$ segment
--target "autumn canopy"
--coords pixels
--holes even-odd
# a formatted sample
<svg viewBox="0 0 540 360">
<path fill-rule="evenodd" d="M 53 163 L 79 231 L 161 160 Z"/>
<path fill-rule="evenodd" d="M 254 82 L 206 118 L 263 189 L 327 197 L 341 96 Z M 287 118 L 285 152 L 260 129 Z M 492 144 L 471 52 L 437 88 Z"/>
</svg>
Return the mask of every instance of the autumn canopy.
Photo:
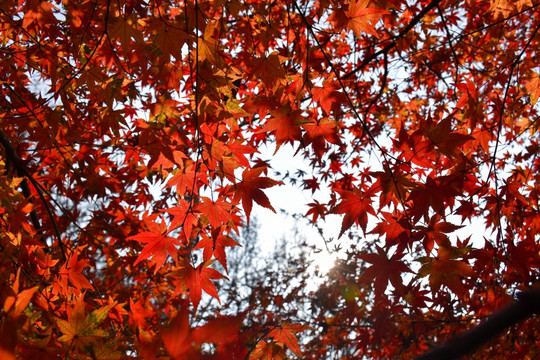
<svg viewBox="0 0 540 360">
<path fill-rule="evenodd" d="M 436 344 L 474 326 L 536 285 L 540 268 L 540 153 L 539 142 L 540 52 L 540 4 L 533 0 L 370 0 L 17 0 L 3 0 L 0 4 L 0 359 L 260 359 L 415 358 Z M 218 305 L 221 284 L 233 277 L 226 260 L 256 206 L 274 210 L 268 190 L 289 180 L 275 174 L 259 150 L 268 145 L 291 149 L 310 166 L 309 174 L 299 173 L 293 180 L 314 196 L 305 215 L 317 225 L 333 214 L 343 218 L 339 237 L 350 241 L 338 265 L 317 292 L 301 294 L 300 289 L 275 295 L 265 286 L 251 288 L 255 300 L 237 314 L 218 311 L 200 322 L 201 305 L 208 296 Z M 540 324 L 534 317 L 528 317 L 478 349 L 477 358 L 532 358 L 539 356 Z M 310 306 L 307 317 L 283 312 L 302 297 Z"/>
</svg>

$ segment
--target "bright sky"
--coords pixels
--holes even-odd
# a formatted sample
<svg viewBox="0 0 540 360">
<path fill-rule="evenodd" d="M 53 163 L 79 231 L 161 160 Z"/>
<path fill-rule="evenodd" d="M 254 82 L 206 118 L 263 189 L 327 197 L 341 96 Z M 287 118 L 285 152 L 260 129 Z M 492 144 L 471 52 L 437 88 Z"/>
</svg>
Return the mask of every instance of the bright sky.
<svg viewBox="0 0 540 360">
<path fill-rule="evenodd" d="M 254 204 L 252 216 L 256 216 L 261 227 L 259 233 L 260 243 L 264 252 L 272 250 L 277 240 L 292 233 L 296 225 L 301 234 L 305 235 L 306 239 L 324 252 L 313 254 L 313 258 L 323 273 L 331 268 L 334 260 L 338 254 L 329 254 L 326 250 L 324 242 L 315 228 L 311 224 L 310 218 L 300 222 L 282 213 L 280 209 L 284 210 L 289 214 L 305 214 L 309 208 L 307 204 L 313 202 L 315 198 L 321 202 L 327 201 L 331 190 L 322 188 L 313 197 L 311 191 L 302 190 L 300 181 L 295 187 L 289 184 L 277 186 L 264 190 L 277 213 L 270 210 Z M 295 157 L 293 148 L 289 145 L 283 145 L 274 156 L 275 147 L 273 146 L 259 149 L 261 159 L 269 159 L 273 171 L 278 171 L 283 174 L 288 171 L 293 175 L 299 168 L 310 174 L 309 164 L 299 155 Z M 482 246 L 484 236 L 491 236 L 486 233 L 483 222 L 479 219 L 449 235 L 451 239 L 466 239 L 469 235 L 476 246 Z M 343 215 L 328 215 L 325 220 L 318 220 L 323 229 L 326 240 L 337 238 L 340 232 Z M 447 221 L 457 225 L 461 225 L 461 218 L 457 216 L 448 216 Z M 332 242 L 332 246 L 338 244 L 340 240 Z M 270 171 L 269 175 L 273 177 L 274 172 Z M 368 231 L 373 225 L 368 224 Z M 346 236 L 342 236 L 344 242 Z"/>
<path fill-rule="evenodd" d="M 313 254 L 313 258 L 320 268 L 321 272 L 326 272 L 333 264 L 335 257 L 327 253 L 323 240 L 317 230 L 311 224 L 311 216 L 304 221 L 297 221 L 279 210 L 284 210 L 291 215 L 296 213 L 304 215 L 310 208 L 306 205 L 314 201 L 311 191 L 302 190 L 300 181 L 296 186 L 288 184 L 277 186 L 264 190 L 277 213 L 257 205 L 253 206 L 252 216 L 256 216 L 260 225 L 259 235 L 260 243 L 264 252 L 271 251 L 276 241 L 293 232 L 296 226 L 301 234 L 305 236 L 309 243 L 317 246 L 322 252 L 317 254 Z M 288 171 L 292 174 L 301 169 L 310 173 L 309 166 L 301 156 L 294 156 L 294 149 L 289 145 L 283 145 L 274 156 L 275 145 L 270 147 L 260 149 L 262 159 L 270 159 L 271 170 L 268 174 L 273 177 L 273 171 L 279 171 L 282 175 Z M 341 227 L 342 215 L 328 215 L 325 222 L 320 220 L 326 240 L 338 237 Z M 325 200 L 329 197 L 330 191 L 321 188 L 315 195 L 320 202 Z"/>
</svg>

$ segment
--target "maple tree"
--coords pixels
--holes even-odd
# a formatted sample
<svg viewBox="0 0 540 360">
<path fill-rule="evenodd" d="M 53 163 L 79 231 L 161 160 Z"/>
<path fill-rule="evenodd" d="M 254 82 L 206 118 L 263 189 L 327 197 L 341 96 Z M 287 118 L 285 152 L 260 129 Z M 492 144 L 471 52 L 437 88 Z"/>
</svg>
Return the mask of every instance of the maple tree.
<svg viewBox="0 0 540 360">
<path fill-rule="evenodd" d="M 272 0 L 147 0 L 4 0 L 0 5 L 0 119 L 1 313 L 0 354 L 2 358 L 79 358 L 83 359 L 172 358 L 322 358 L 327 354 L 352 358 L 413 358 L 437 343 L 473 326 L 536 286 L 540 265 L 539 158 L 538 126 L 540 7 L 534 0 L 431 1 L 371 0 Z M 248 223 L 254 204 L 273 210 L 272 200 L 264 191 L 282 184 L 258 150 L 269 144 L 291 148 L 311 166 L 311 172 L 293 179 L 314 194 L 306 215 L 317 223 L 332 215 L 344 216 L 339 237 L 353 240 L 343 258 L 314 297 L 309 321 L 267 308 L 265 315 L 273 320 L 257 327 L 244 326 L 247 314 L 217 315 L 203 323 L 194 322 L 204 292 L 219 301 L 218 284 L 228 278 L 227 253 L 238 244 L 234 236 Z M 474 354 L 480 358 L 533 358 L 538 355 L 538 320 L 531 316 Z M 277 306 L 295 298 L 274 294 Z M 263 298 L 267 291 L 261 287 L 252 293 Z M 204 344 L 214 344 L 209 354 Z"/>
</svg>

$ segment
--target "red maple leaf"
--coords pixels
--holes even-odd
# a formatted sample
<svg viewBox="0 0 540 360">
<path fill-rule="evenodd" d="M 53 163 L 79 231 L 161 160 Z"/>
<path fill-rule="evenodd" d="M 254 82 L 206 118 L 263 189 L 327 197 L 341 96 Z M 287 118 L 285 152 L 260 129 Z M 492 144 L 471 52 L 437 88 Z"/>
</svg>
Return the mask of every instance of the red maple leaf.
<svg viewBox="0 0 540 360">
<path fill-rule="evenodd" d="M 170 224 L 169 229 L 172 230 L 180 226 L 183 226 L 182 231 L 183 236 L 185 241 L 187 242 L 191 239 L 193 230 L 198 222 L 198 219 L 196 215 L 199 212 L 194 210 L 186 200 L 181 199 L 176 207 L 172 207 L 162 211 L 166 212 L 174 216 Z"/>
<path fill-rule="evenodd" d="M 141 328 L 147 328 L 147 321 L 151 321 L 154 316 L 156 316 L 156 312 L 148 302 L 148 300 L 144 298 L 140 298 L 135 302 L 131 297 L 130 300 L 129 307 L 130 309 L 129 324 Z"/>
<path fill-rule="evenodd" d="M 270 92 L 276 91 L 279 86 L 285 81 L 285 72 L 282 67 L 280 57 L 277 52 L 273 52 L 266 57 L 262 57 L 255 60 L 256 65 L 255 68 L 255 75 L 262 80 L 266 87 Z"/>
<path fill-rule="evenodd" d="M 262 167 L 255 167 L 257 168 L 243 170 L 242 181 L 235 185 L 236 189 L 235 199 L 241 198 L 243 207 L 247 218 L 248 224 L 253 202 L 254 201 L 258 204 L 275 212 L 275 211 L 266 195 L 261 189 L 263 189 L 282 184 L 282 182 L 271 179 L 267 177 L 262 177 L 260 176 L 266 168 Z"/>
<path fill-rule="evenodd" d="M 197 343 L 212 343 L 217 345 L 216 354 L 216 358 L 227 360 L 233 360 L 239 358 L 244 358 L 247 352 L 245 345 L 239 335 L 242 330 L 243 320 L 240 316 L 221 316 L 209 320 L 204 326 L 196 328 L 193 332 L 193 340 Z M 231 354 L 227 345 L 233 345 L 235 353 Z"/>
<path fill-rule="evenodd" d="M 434 145 L 438 147 L 443 154 L 449 157 L 453 157 L 459 154 L 458 148 L 466 142 L 470 140 L 475 140 L 472 136 L 452 131 L 451 117 L 449 116 L 433 126 L 429 120 L 428 123 L 428 128 L 425 135 L 428 139 L 432 141 Z"/>
<path fill-rule="evenodd" d="M 442 217 L 436 214 L 431 217 L 431 218 L 426 226 L 416 226 L 416 230 L 415 238 L 423 241 L 424 247 L 429 254 L 433 248 L 435 243 L 440 246 L 444 246 L 450 243 L 448 238 L 447 233 L 451 233 L 463 227 L 444 221 L 440 221 Z"/>
<path fill-rule="evenodd" d="M 403 287 L 403 281 L 400 274 L 407 272 L 412 272 L 410 268 L 402 261 L 403 254 L 401 251 L 397 251 L 389 258 L 385 250 L 378 246 L 377 247 L 377 254 L 364 254 L 360 256 L 361 259 L 371 264 L 364 272 L 361 277 L 360 280 L 366 283 L 371 283 L 374 279 L 375 294 L 377 297 L 382 295 L 386 289 L 389 282 L 400 293 L 402 293 Z"/>
<path fill-rule="evenodd" d="M 174 359 L 184 359 L 188 357 L 196 355 L 192 345 L 191 336 L 192 333 L 189 321 L 189 313 L 185 309 L 181 308 L 179 312 L 169 325 L 170 326 L 161 332 L 161 337 L 168 354 Z"/>
<path fill-rule="evenodd" d="M 128 240 L 133 240 L 144 243 L 146 244 L 134 264 L 136 265 L 143 260 L 152 257 L 156 265 L 154 271 L 155 274 L 162 267 L 166 260 L 168 254 L 175 260 L 177 256 L 177 246 L 181 245 L 179 241 L 174 238 L 161 233 L 151 232 L 147 230 L 136 235 L 129 237 Z"/>
<path fill-rule="evenodd" d="M 268 120 L 260 132 L 266 133 L 269 132 L 273 132 L 276 139 L 276 151 L 285 142 L 289 142 L 291 143 L 295 140 L 300 140 L 302 137 L 302 133 L 300 125 L 307 121 L 301 116 L 302 112 L 301 110 L 293 110 L 288 106 L 271 112 L 272 117 Z"/>
<path fill-rule="evenodd" d="M 239 245 L 239 243 L 229 236 L 220 234 L 222 228 L 219 228 L 212 232 L 212 236 L 208 236 L 204 233 L 201 234 L 201 239 L 198 243 L 195 249 L 203 249 L 203 259 L 211 259 L 213 255 L 215 258 L 225 269 L 227 271 L 227 260 L 225 248 Z"/>
<path fill-rule="evenodd" d="M 309 203 L 308 205 L 310 208 L 305 215 L 305 216 L 312 215 L 312 222 L 315 223 L 319 216 L 323 219 L 324 219 L 327 212 L 327 208 L 324 204 L 320 204 L 316 199 L 313 203 Z"/>
<path fill-rule="evenodd" d="M 60 277 L 59 282 L 63 289 L 66 290 L 68 285 L 68 281 L 77 289 L 87 288 L 89 289 L 93 287 L 83 273 L 84 268 L 88 265 L 89 260 L 78 260 L 78 253 L 74 253 L 69 259 L 62 267 L 59 274 Z"/>
<path fill-rule="evenodd" d="M 415 188 L 410 193 L 408 200 L 412 200 L 412 207 L 411 205 L 410 215 L 415 219 L 423 216 L 426 220 L 429 219 L 429 211 L 430 207 L 437 213 L 442 215 L 445 210 L 445 206 L 452 205 L 447 203 L 446 198 L 457 195 L 457 190 L 445 183 L 445 178 L 443 177 L 434 179 L 431 175 L 427 176 L 425 184 L 416 184 Z"/>
<path fill-rule="evenodd" d="M 341 213 L 345 214 L 340 232 L 339 237 L 355 223 L 359 225 L 365 233 L 368 219 L 368 214 L 376 215 L 376 214 L 371 204 L 372 204 L 371 198 L 362 194 L 361 190 L 355 187 L 352 191 L 340 190 L 336 190 L 341 196 L 341 201 L 333 210 L 334 213 Z"/>
<path fill-rule="evenodd" d="M 287 359 L 286 349 L 285 349 L 277 343 L 273 341 L 260 340 L 257 344 L 250 357 L 250 360 L 256 360 L 260 359 L 267 360 L 283 360 Z"/>
<path fill-rule="evenodd" d="M 340 144 L 341 142 L 337 132 L 338 128 L 335 121 L 326 118 L 317 121 L 313 121 L 303 124 L 303 128 L 307 131 L 304 137 L 304 143 L 306 146 L 311 144 L 317 156 L 321 157 L 324 153 L 326 149 L 326 142 L 329 142 L 333 144 Z"/>
<path fill-rule="evenodd" d="M 323 87 L 313 87 L 312 92 L 313 100 L 318 102 L 326 114 L 330 114 L 331 111 L 334 107 L 338 109 L 340 105 L 346 101 L 346 97 L 343 92 L 337 91 L 340 87 L 339 83 L 335 81 L 323 83 Z"/>
<path fill-rule="evenodd" d="M 203 290 L 210 295 L 219 301 L 217 290 L 212 280 L 222 279 L 226 279 L 227 277 L 223 275 L 213 268 L 209 267 L 215 260 L 209 260 L 211 261 L 206 261 L 200 264 L 195 268 L 191 264 L 184 262 L 181 269 L 175 271 L 172 275 L 178 277 L 184 286 L 184 290 L 188 290 L 190 299 L 196 310 L 200 301 Z"/>
<path fill-rule="evenodd" d="M 182 194 L 187 191 L 191 191 L 193 189 L 193 185 L 194 181 L 198 178 L 195 169 L 195 165 L 191 164 L 190 165 L 180 170 L 173 170 L 173 176 L 167 181 L 167 186 L 172 186 L 176 185 L 178 193 Z"/>
<path fill-rule="evenodd" d="M 410 167 L 402 166 L 404 167 L 398 167 L 391 169 L 387 169 L 383 172 L 372 172 L 371 175 L 378 179 L 371 187 L 369 191 L 378 191 L 379 187 L 382 191 L 380 195 L 380 201 L 383 206 L 392 201 L 395 203 L 402 203 L 407 199 L 407 195 L 410 190 L 415 188 L 416 184 L 411 180 L 411 176 L 407 172 L 410 171 Z"/>
<path fill-rule="evenodd" d="M 201 197 L 202 203 L 198 205 L 198 209 L 201 213 L 207 217 L 210 224 L 214 227 L 218 227 L 223 224 L 227 223 L 230 217 L 231 204 L 226 202 L 222 199 L 212 200 L 206 197 Z"/>
<path fill-rule="evenodd" d="M 380 221 L 370 233 L 371 234 L 378 234 L 381 236 L 386 236 L 386 246 L 388 247 L 402 242 L 406 243 L 408 239 L 407 224 L 406 219 L 399 219 L 395 217 L 392 213 L 385 212 L 381 212 L 384 218 L 384 221 Z"/>
</svg>

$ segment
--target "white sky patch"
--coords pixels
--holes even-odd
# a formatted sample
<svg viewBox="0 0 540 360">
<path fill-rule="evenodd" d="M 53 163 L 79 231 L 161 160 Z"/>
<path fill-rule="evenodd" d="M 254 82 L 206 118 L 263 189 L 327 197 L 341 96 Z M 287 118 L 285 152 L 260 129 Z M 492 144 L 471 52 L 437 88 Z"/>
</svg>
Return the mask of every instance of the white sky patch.
<svg viewBox="0 0 540 360">
<path fill-rule="evenodd" d="M 337 245 L 344 244 L 348 241 L 346 234 L 336 241 L 340 231 L 343 218 L 343 214 L 327 215 L 325 220 L 318 219 L 318 224 L 323 231 L 323 237 L 318 231 L 316 227 L 311 224 L 311 216 L 305 217 L 302 222 L 295 219 L 291 214 L 300 214 L 305 215 L 309 208 L 307 204 L 317 200 L 323 204 L 329 200 L 331 189 L 321 184 L 321 188 L 313 194 L 310 190 L 303 190 L 301 180 L 295 185 L 287 183 L 264 190 L 276 212 L 270 210 L 257 205 L 253 207 L 252 216 L 256 216 L 261 226 L 259 232 L 259 243 L 264 253 L 271 252 L 277 241 L 291 233 L 296 228 L 301 235 L 305 237 L 309 244 L 315 245 L 321 252 L 311 254 L 314 265 L 319 267 L 319 273 L 325 274 L 331 268 L 335 260 L 340 256 L 340 252 L 332 250 Z M 259 149 L 261 159 L 269 160 L 272 168 L 269 172 L 269 176 L 275 178 L 273 172 L 277 171 L 282 174 L 288 172 L 294 176 L 298 169 L 304 170 L 307 174 L 311 173 L 310 164 L 299 154 L 294 157 L 295 151 L 291 145 L 284 145 L 275 153 L 275 143 Z M 463 240 L 471 236 L 471 243 L 476 247 L 483 247 L 485 237 L 490 238 L 491 234 L 486 228 L 482 218 L 473 218 L 471 222 L 466 221 L 462 224 L 460 216 L 451 215 L 446 217 L 446 221 L 463 227 L 448 235 L 453 243 L 458 239 Z M 372 170 L 381 167 L 380 162 L 375 157 L 370 160 Z M 375 219 L 370 217 L 368 231 L 373 228 Z M 333 240 L 329 246 L 325 245 L 325 241 Z M 344 250 L 348 246 L 343 246 Z"/>
<path fill-rule="evenodd" d="M 264 253 L 271 252 L 278 240 L 292 233 L 297 229 L 299 234 L 305 237 L 308 243 L 316 246 L 321 252 L 313 253 L 314 265 L 319 267 L 319 273 L 326 273 L 332 266 L 338 255 L 332 252 L 332 248 L 327 249 L 324 240 L 336 239 L 341 229 L 342 215 L 327 215 L 325 220 L 317 220 L 323 231 L 323 238 L 316 228 L 311 225 L 311 216 L 305 217 L 302 221 L 298 221 L 290 215 L 299 214 L 305 215 L 309 208 L 307 204 L 313 202 L 315 198 L 321 202 L 328 201 L 330 194 L 330 189 L 321 188 L 313 197 L 311 191 L 301 189 L 302 184 L 301 180 L 296 185 L 288 184 L 277 186 L 264 190 L 276 212 L 270 210 L 257 205 L 253 207 L 252 216 L 256 216 L 260 225 L 259 236 L 259 242 Z M 289 145 L 284 145 L 274 154 L 276 144 L 260 149 L 262 159 L 270 159 L 270 164 L 272 168 L 269 172 L 269 176 L 273 176 L 273 171 L 278 171 L 282 174 L 288 172 L 293 174 L 299 169 L 306 170 L 310 167 L 305 159 L 300 156 L 294 156 L 294 149 Z"/>
</svg>

